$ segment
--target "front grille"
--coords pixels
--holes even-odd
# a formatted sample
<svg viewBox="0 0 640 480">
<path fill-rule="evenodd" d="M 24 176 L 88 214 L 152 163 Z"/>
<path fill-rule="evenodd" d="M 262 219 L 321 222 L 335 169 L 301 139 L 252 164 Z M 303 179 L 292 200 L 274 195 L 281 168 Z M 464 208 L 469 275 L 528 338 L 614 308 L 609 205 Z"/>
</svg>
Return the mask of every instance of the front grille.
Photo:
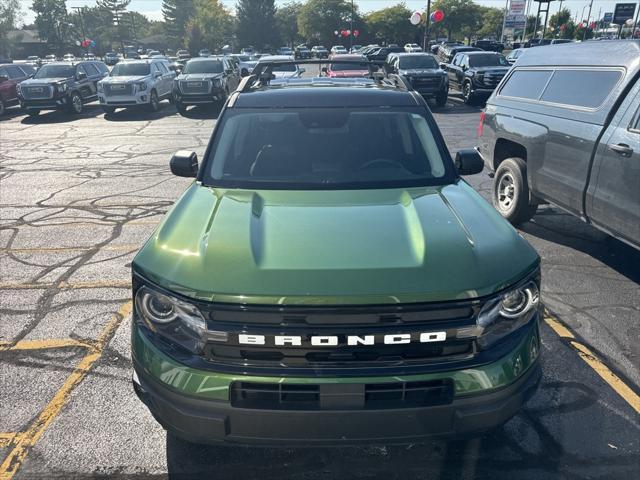
<svg viewBox="0 0 640 480">
<path fill-rule="evenodd" d="M 505 75 L 504 73 L 488 73 L 484 75 L 482 83 L 487 87 L 491 88 L 495 88 L 500 82 Z"/>
<path fill-rule="evenodd" d="M 472 337 L 459 334 L 459 329 L 474 326 L 480 302 L 469 301 L 443 305 L 335 307 L 315 308 L 296 307 L 238 306 L 214 304 L 206 314 L 209 319 L 208 329 L 221 336 L 209 340 L 204 349 L 204 359 L 219 366 L 238 368 L 287 368 L 289 372 L 298 369 L 314 369 L 321 371 L 336 369 L 382 367 L 416 367 L 430 363 L 471 358 L 477 351 Z M 423 340 L 421 336 L 432 332 L 446 332 L 446 339 L 437 341 Z M 335 344 L 314 344 L 311 338 L 330 337 Z M 275 336 L 292 336 L 295 340 L 276 345 Z M 246 335 L 257 336 L 263 341 L 256 343 L 246 343 Z"/>
<path fill-rule="evenodd" d="M 25 99 L 30 100 L 49 99 L 53 98 L 53 93 L 54 91 L 53 86 L 47 85 L 41 86 L 24 86 L 22 89 L 22 94 Z"/>
<path fill-rule="evenodd" d="M 133 92 L 133 84 L 125 83 L 120 84 L 116 83 L 111 84 L 107 82 L 104 86 L 104 92 L 106 97 L 113 96 L 131 96 Z"/>
<path fill-rule="evenodd" d="M 412 77 L 412 86 L 416 89 L 424 89 L 435 90 L 439 89 L 442 80 L 438 77 Z"/>
<path fill-rule="evenodd" d="M 440 380 L 362 384 L 295 384 L 244 382 L 233 382 L 230 389 L 230 399 L 232 407 L 251 409 L 284 410 L 314 410 L 385 409 L 412 408 L 451 404 L 454 393 L 454 386 L 451 379 Z"/>
<path fill-rule="evenodd" d="M 210 89 L 210 82 L 206 80 L 199 81 L 187 80 L 180 80 L 180 90 L 185 94 L 205 94 L 209 93 Z"/>
</svg>

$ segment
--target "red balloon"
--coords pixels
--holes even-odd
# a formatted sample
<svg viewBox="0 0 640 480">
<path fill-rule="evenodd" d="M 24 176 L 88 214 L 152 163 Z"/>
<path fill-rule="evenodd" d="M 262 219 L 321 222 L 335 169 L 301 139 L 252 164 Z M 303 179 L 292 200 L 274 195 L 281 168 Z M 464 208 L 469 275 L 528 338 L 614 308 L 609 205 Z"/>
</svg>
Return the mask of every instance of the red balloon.
<svg viewBox="0 0 640 480">
<path fill-rule="evenodd" d="M 359 30 L 354 30 L 353 35 L 353 36 L 357 38 L 358 37 L 360 33 Z"/>
<path fill-rule="evenodd" d="M 431 15 L 431 19 L 436 23 L 441 22 L 444 18 L 444 12 L 440 10 L 435 10 Z"/>
</svg>

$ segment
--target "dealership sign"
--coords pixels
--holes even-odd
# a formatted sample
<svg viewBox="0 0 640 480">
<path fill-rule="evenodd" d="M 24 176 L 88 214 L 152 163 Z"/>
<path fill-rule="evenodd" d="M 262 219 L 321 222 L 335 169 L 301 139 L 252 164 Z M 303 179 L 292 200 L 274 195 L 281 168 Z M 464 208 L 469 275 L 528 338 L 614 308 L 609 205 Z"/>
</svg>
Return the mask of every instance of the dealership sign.
<svg viewBox="0 0 640 480">
<path fill-rule="evenodd" d="M 611 23 L 613 19 L 613 12 L 605 12 L 603 18 L 603 22 L 607 23 Z"/>
<path fill-rule="evenodd" d="M 613 19 L 611 23 L 622 25 L 629 20 L 631 20 L 634 18 L 636 3 L 620 3 L 616 4 L 613 16 Z"/>
<path fill-rule="evenodd" d="M 511 0 L 509 11 L 509 15 L 513 16 L 514 15 L 525 15 L 526 1 L 527 0 Z"/>
</svg>

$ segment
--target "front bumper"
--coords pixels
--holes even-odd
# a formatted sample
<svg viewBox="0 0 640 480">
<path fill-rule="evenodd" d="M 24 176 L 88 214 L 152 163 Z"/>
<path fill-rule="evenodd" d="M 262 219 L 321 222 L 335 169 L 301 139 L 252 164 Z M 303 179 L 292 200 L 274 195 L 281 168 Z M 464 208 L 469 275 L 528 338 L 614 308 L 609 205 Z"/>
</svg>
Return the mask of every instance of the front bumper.
<svg viewBox="0 0 640 480">
<path fill-rule="evenodd" d="M 150 101 L 150 97 L 147 91 L 137 92 L 135 95 L 120 95 L 116 96 L 112 95 L 107 96 L 104 92 L 99 92 L 98 95 L 99 101 L 101 106 L 119 107 L 122 108 L 140 105 L 148 105 Z"/>
<path fill-rule="evenodd" d="M 50 99 L 32 100 L 27 100 L 20 96 L 18 96 L 21 108 L 27 110 L 58 110 L 63 109 L 68 107 L 69 103 L 68 99 L 66 95 L 62 96 L 56 97 Z"/>
<path fill-rule="evenodd" d="M 132 331 L 134 387 L 137 394 L 164 428 L 187 440 L 200 443 L 228 443 L 270 445 L 326 445 L 410 443 L 436 436 L 453 436 L 475 434 L 496 428 L 511 418 L 534 393 L 541 378 L 541 371 L 538 360 L 539 336 L 535 320 L 510 353 L 492 363 L 462 370 L 414 375 L 387 377 L 327 378 L 266 377 L 225 374 L 193 369 L 180 364 L 159 350 L 142 334 L 134 323 Z M 336 386 L 398 382 L 428 381 L 442 379 L 453 382 L 456 394 L 444 404 L 405 408 L 275 409 L 239 408 L 230 402 L 230 390 L 234 382 L 301 385 L 320 384 Z"/>
<path fill-rule="evenodd" d="M 224 98 L 226 91 L 221 87 L 214 87 L 209 94 L 186 94 L 174 90 L 174 96 L 176 103 L 184 105 L 195 105 L 216 103 L 220 101 Z"/>
</svg>

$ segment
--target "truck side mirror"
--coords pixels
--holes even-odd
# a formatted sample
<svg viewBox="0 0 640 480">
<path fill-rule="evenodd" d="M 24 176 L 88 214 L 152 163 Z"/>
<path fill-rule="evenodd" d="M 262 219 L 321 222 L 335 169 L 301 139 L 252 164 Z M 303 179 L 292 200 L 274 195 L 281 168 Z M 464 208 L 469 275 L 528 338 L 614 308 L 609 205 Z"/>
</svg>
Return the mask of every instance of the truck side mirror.
<svg viewBox="0 0 640 480">
<path fill-rule="evenodd" d="M 81 81 L 87 79 L 87 74 L 84 72 L 78 72 L 76 77 L 78 81 Z"/>
<path fill-rule="evenodd" d="M 479 153 L 474 149 L 464 149 L 457 152 L 454 163 L 460 175 L 472 175 L 481 173 L 484 167 L 484 163 Z"/>
<path fill-rule="evenodd" d="M 8 81 L 9 78 L 7 76 L 1 75 L 0 78 L 0 83 L 4 83 L 4 82 Z"/>
<path fill-rule="evenodd" d="M 176 152 L 172 157 L 170 161 L 170 168 L 172 173 L 177 176 L 186 177 L 191 177 L 195 178 L 197 176 L 198 168 L 198 161 L 197 154 L 192 151 L 181 150 Z"/>
</svg>

